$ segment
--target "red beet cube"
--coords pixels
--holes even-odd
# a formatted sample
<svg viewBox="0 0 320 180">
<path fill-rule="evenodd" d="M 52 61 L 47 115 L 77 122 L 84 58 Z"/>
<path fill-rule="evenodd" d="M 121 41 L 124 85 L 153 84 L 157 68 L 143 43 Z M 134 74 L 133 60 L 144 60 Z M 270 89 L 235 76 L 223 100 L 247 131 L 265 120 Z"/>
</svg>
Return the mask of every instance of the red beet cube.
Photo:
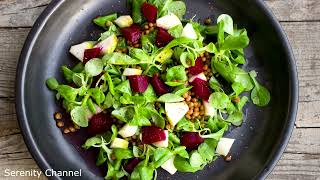
<svg viewBox="0 0 320 180">
<path fill-rule="evenodd" d="M 146 17 L 147 21 L 152 23 L 156 22 L 157 14 L 157 7 L 146 2 L 144 3 L 143 4 L 141 8 L 142 14 Z"/>
<path fill-rule="evenodd" d="M 158 32 L 156 37 L 156 41 L 155 42 L 158 47 L 163 47 L 167 45 L 169 43 L 175 38 L 171 36 L 166 30 L 162 28 L 158 28 Z"/>
<path fill-rule="evenodd" d="M 139 42 L 140 39 L 142 35 L 142 33 L 141 29 L 138 25 L 134 24 L 134 25 L 129 26 L 131 27 L 122 28 L 121 31 L 126 40 L 133 44 Z"/>
<path fill-rule="evenodd" d="M 202 60 L 200 56 L 199 58 L 197 58 L 195 62 L 195 66 L 190 67 L 188 68 L 188 72 L 193 75 L 196 75 L 201 73 L 205 71 L 203 70 L 204 64 L 202 62 Z"/>
<path fill-rule="evenodd" d="M 84 64 L 90 60 L 94 58 L 100 57 L 99 56 L 101 52 L 101 48 L 93 48 L 91 49 L 86 49 L 84 53 L 84 57 L 83 62 Z"/>
<path fill-rule="evenodd" d="M 152 78 L 151 81 L 151 83 L 155 91 L 158 96 L 165 94 L 169 92 L 169 88 L 161 79 L 159 75 L 160 74 L 155 73 Z"/>
<path fill-rule="evenodd" d="M 196 78 L 195 80 L 191 82 L 192 87 L 193 86 L 192 90 L 196 95 L 197 96 L 202 99 L 207 101 L 208 100 L 211 93 L 211 90 L 210 90 L 208 82 L 203 80 L 199 78 Z"/>
<path fill-rule="evenodd" d="M 156 142 L 165 140 L 166 139 L 166 135 L 164 130 L 156 126 L 146 126 L 142 128 L 142 143 L 145 144 L 151 144 Z"/>
<path fill-rule="evenodd" d="M 134 75 L 132 76 L 128 76 L 128 77 L 132 91 L 134 92 L 141 93 L 145 92 L 149 84 L 149 78 L 148 76 L 140 75 Z"/>
<path fill-rule="evenodd" d="M 88 130 L 89 134 L 94 135 L 103 133 L 109 130 L 110 130 L 111 126 L 112 126 L 113 122 L 112 118 L 107 114 L 103 112 L 101 112 L 99 113 L 94 115 L 90 118 L 89 123 Z"/>
<path fill-rule="evenodd" d="M 181 141 L 181 145 L 185 146 L 187 149 L 192 150 L 197 149 L 200 144 L 204 142 L 204 139 L 201 137 L 200 136 L 198 132 L 185 132 L 187 133 L 183 133 L 180 139 Z"/>
<path fill-rule="evenodd" d="M 133 158 L 131 159 L 125 164 L 124 169 L 126 172 L 131 173 L 132 173 L 134 169 L 141 161 L 139 158 Z"/>
</svg>

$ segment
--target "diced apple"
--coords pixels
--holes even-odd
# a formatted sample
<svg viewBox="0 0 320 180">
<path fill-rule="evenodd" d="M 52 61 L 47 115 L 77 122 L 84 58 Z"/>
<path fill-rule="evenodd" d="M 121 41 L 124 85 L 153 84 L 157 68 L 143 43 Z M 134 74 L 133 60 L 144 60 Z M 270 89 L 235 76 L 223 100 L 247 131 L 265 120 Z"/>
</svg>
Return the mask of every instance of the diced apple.
<svg viewBox="0 0 320 180">
<path fill-rule="evenodd" d="M 216 153 L 224 156 L 227 156 L 235 140 L 236 139 L 226 138 L 221 138 L 218 143 L 216 150 Z"/>
<path fill-rule="evenodd" d="M 95 42 L 93 41 L 86 41 L 88 42 L 84 42 L 80 44 L 71 46 L 70 50 L 69 51 L 70 53 L 82 62 L 84 58 L 84 53 L 86 49 L 90 49 L 94 47 Z"/>
<path fill-rule="evenodd" d="M 174 52 L 172 49 L 165 49 L 161 51 L 155 58 L 155 60 L 161 63 L 163 63 L 171 58 Z"/>
<path fill-rule="evenodd" d="M 124 125 L 119 131 L 118 134 L 119 134 L 124 138 L 134 136 L 138 129 L 138 126 L 132 126 L 128 124 Z"/>
<path fill-rule="evenodd" d="M 101 48 L 101 51 L 102 55 L 113 53 L 116 48 L 118 40 L 116 35 L 114 34 L 110 36 L 104 40 L 98 43 L 95 47 L 96 48 Z"/>
<path fill-rule="evenodd" d="M 175 156 L 173 157 L 168 160 L 163 164 L 161 165 L 161 169 L 162 168 L 168 172 L 172 175 L 176 173 L 177 170 L 174 165 L 174 160 Z"/>
<path fill-rule="evenodd" d="M 194 29 L 192 24 L 191 23 L 187 23 L 184 28 L 182 32 L 181 36 L 184 37 L 191 39 L 195 39 L 195 41 L 198 37 L 197 34 Z"/>
<path fill-rule="evenodd" d="M 175 14 L 171 13 L 167 15 L 160 18 L 156 20 L 157 27 L 160 27 L 167 30 L 173 27 L 178 25 L 182 25 L 182 24 L 180 20 Z"/>
<path fill-rule="evenodd" d="M 209 102 L 205 101 L 203 101 L 205 109 L 205 115 L 208 116 L 212 117 L 217 115 L 217 110 L 213 107 L 212 106 Z"/>
<path fill-rule="evenodd" d="M 189 82 L 191 83 L 192 82 L 197 78 L 201 79 L 205 81 L 207 81 L 207 79 L 204 73 L 200 73 L 200 74 L 192 76 L 189 78 Z"/>
<path fill-rule="evenodd" d="M 110 148 L 111 147 L 112 148 L 116 148 L 127 149 L 129 144 L 129 142 L 123 139 L 119 138 L 115 138 L 111 144 Z"/>
<path fill-rule="evenodd" d="M 125 76 L 142 75 L 140 74 L 142 74 L 142 70 L 133 68 L 125 68 L 123 74 Z"/>
<path fill-rule="evenodd" d="M 184 102 L 179 102 L 177 103 L 165 103 L 165 110 L 169 123 L 173 126 L 175 126 L 185 115 L 188 111 L 189 109 L 188 105 Z"/>
<path fill-rule="evenodd" d="M 165 140 L 156 142 L 152 144 L 155 145 L 157 147 L 168 147 L 169 143 L 169 137 L 168 130 L 163 131 L 165 132 L 166 138 Z"/>
<path fill-rule="evenodd" d="M 114 22 L 121 28 L 130 27 L 133 23 L 133 21 L 130 15 L 125 15 L 118 17 Z"/>
</svg>

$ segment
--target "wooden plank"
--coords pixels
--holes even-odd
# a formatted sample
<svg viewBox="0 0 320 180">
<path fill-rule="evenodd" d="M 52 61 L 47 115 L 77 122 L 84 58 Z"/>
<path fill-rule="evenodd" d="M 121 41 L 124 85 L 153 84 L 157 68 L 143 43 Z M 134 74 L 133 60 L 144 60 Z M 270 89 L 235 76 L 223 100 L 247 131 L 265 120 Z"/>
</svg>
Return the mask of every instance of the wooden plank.
<svg viewBox="0 0 320 180">
<path fill-rule="evenodd" d="M 1 0 L 0 3 L 0 27 L 31 27 L 37 18 L 48 4 L 51 0 Z"/>
<path fill-rule="evenodd" d="M 283 21 L 320 21 L 320 5 L 319 0 L 264 0 L 267 5 L 272 11 L 278 19 L 278 20 Z"/>
<path fill-rule="evenodd" d="M 318 180 L 320 176 L 320 156 L 319 154 L 313 155 L 315 154 L 302 154 L 288 153 L 284 153 L 281 159 L 278 163 L 274 170 L 272 172 L 267 179 L 272 180 L 289 180 L 287 179 L 294 180 Z"/>
<path fill-rule="evenodd" d="M 31 27 L 36 19 L 44 9 L 51 0 L 0 0 L 0 27 Z M 316 0 L 265 0 L 267 6 L 269 6 L 276 16 L 280 21 L 320 21 L 320 3 Z"/>
</svg>

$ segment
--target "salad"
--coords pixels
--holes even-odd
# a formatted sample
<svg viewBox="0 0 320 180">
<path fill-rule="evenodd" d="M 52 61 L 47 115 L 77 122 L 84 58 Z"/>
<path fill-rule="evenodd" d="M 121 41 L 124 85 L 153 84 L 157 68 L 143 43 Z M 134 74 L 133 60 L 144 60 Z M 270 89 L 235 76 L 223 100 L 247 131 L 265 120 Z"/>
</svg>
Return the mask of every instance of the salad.
<svg viewBox="0 0 320 180">
<path fill-rule="evenodd" d="M 64 129 L 64 133 L 76 132 L 80 129 L 84 129 L 90 136 L 81 147 L 85 149 L 94 148 L 98 149 L 96 165 L 107 167 L 106 179 L 156 179 L 158 168 L 162 168 L 172 175 L 178 172 L 195 172 L 201 170 L 208 164 L 214 161 L 220 156 L 225 156 L 227 161 L 231 160 L 230 150 L 235 139 L 222 137 L 230 126 L 238 126 L 242 124 L 244 115 L 242 110 L 248 101 L 260 107 L 267 106 L 270 100 L 270 92 L 256 80 L 257 75 L 256 71 L 247 71 L 241 68 L 246 62 L 244 48 L 248 46 L 249 40 L 246 29 L 239 28 L 233 23 L 233 19 L 227 14 L 222 14 L 216 19 L 216 24 L 212 24 L 211 19 L 207 18 L 204 25 L 194 19 L 185 19 L 186 7 L 184 1 L 162 0 L 133 0 L 129 2 L 132 9 L 132 15 L 120 15 L 116 13 L 95 18 L 93 22 L 105 30 L 98 40 L 85 42 L 71 47 L 69 52 L 81 62 L 73 67 L 62 66 L 61 69 L 65 78 L 65 82 L 59 82 L 54 78 L 47 79 L 46 83 L 48 88 L 56 92 L 56 99 L 62 102 L 63 107 L 68 113 L 74 126 Z M 58 112 L 55 116 L 58 120 L 63 117 Z M 56 125 L 63 127 L 63 122 L 59 121 Z"/>
</svg>

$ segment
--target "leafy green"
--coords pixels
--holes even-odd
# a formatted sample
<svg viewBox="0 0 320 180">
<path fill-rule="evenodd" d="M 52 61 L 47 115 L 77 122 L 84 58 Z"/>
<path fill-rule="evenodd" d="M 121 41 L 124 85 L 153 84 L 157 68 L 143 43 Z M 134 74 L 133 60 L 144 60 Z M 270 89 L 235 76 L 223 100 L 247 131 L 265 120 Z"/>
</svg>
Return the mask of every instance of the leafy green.
<svg viewBox="0 0 320 180">
<path fill-rule="evenodd" d="M 152 163 L 153 167 L 157 168 L 161 166 L 163 164 L 168 160 L 173 157 L 174 154 L 168 149 L 166 148 L 157 148 L 154 153 L 153 163 L 152 161 Z"/>
<path fill-rule="evenodd" d="M 114 52 L 115 53 L 107 54 L 105 55 L 102 60 L 103 60 L 103 61 L 105 65 L 108 64 L 120 65 L 139 64 L 140 62 L 139 60 L 131 58 L 131 57 L 127 55 L 122 53 Z"/>
<path fill-rule="evenodd" d="M 170 93 L 166 93 L 168 94 L 165 94 L 159 97 L 157 101 L 160 102 L 167 103 L 180 102 L 184 100 L 185 99 L 180 96 L 175 94 Z"/>
<path fill-rule="evenodd" d="M 72 81 L 73 73 L 75 73 L 66 66 L 62 66 L 61 69 L 63 73 L 65 79 L 69 82 L 71 82 Z"/>
<path fill-rule="evenodd" d="M 174 166 L 176 167 L 178 171 L 183 172 L 191 172 L 193 173 L 197 171 L 202 169 L 204 167 L 195 167 L 191 166 L 191 164 L 187 161 L 189 160 L 180 156 L 175 156 L 174 162 Z"/>
<path fill-rule="evenodd" d="M 186 12 L 186 6 L 184 2 L 182 1 L 174 1 L 170 3 L 169 2 L 168 9 L 167 8 L 168 12 L 170 12 L 174 14 L 181 19 L 182 19 Z"/>
<path fill-rule="evenodd" d="M 144 1 L 145 3 L 145 0 L 133 0 L 132 3 L 132 18 L 134 22 L 134 23 L 138 23 L 138 24 L 142 23 L 143 19 L 143 16 L 141 11 L 141 7 Z"/>
<path fill-rule="evenodd" d="M 46 81 L 46 83 L 49 89 L 52 90 L 56 90 L 58 88 L 59 84 L 57 80 L 55 78 L 51 77 L 52 78 L 48 78 Z"/>
<path fill-rule="evenodd" d="M 186 79 L 188 79 L 185 71 L 185 67 L 184 67 L 180 65 L 181 66 L 175 66 L 167 69 L 166 80 L 168 82 L 178 81 L 183 82 L 188 80 Z"/>
<path fill-rule="evenodd" d="M 264 87 L 259 84 L 255 78 L 256 78 L 256 73 L 253 71 L 252 71 L 249 73 L 251 78 L 255 85 L 255 86 L 251 93 L 251 98 L 254 104 L 261 107 L 266 106 L 269 104 L 271 98 L 270 97 L 270 92 Z"/>
<path fill-rule="evenodd" d="M 73 109 L 72 109 L 70 113 L 72 121 L 81 127 L 87 127 L 88 125 L 88 108 L 84 106 L 78 106 Z"/>
<path fill-rule="evenodd" d="M 217 23 L 218 23 L 222 21 L 224 22 L 224 24 L 223 28 L 224 32 L 228 33 L 228 34 L 232 35 L 234 34 L 233 21 L 233 20 L 229 15 L 225 14 L 221 14 L 217 19 Z"/>
<path fill-rule="evenodd" d="M 217 109 L 225 109 L 228 105 L 230 103 L 230 99 L 229 98 L 225 93 L 221 92 L 215 92 L 211 94 L 209 98 L 209 101 L 212 106 L 213 107 Z"/>
<path fill-rule="evenodd" d="M 175 38 L 179 38 L 180 37 L 182 33 L 183 27 L 182 25 L 178 25 L 173 27 L 169 29 L 168 28 L 168 33 L 174 37 Z"/>
<path fill-rule="evenodd" d="M 111 22 L 117 19 L 117 14 L 115 13 L 113 14 L 112 14 L 105 16 L 101 16 L 94 19 L 93 22 L 99 26 L 106 28 L 104 27 L 106 27 L 106 23 L 109 22 Z"/>
<path fill-rule="evenodd" d="M 79 92 L 79 90 L 71 87 L 67 85 L 59 85 L 56 89 L 58 92 L 60 96 L 61 96 L 68 101 L 75 101 L 77 96 Z"/>
<path fill-rule="evenodd" d="M 101 59 L 95 58 L 93 59 L 92 59 L 85 64 L 85 70 L 88 75 L 92 76 L 96 76 L 102 73 L 103 69 L 103 63 Z"/>
</svg>

